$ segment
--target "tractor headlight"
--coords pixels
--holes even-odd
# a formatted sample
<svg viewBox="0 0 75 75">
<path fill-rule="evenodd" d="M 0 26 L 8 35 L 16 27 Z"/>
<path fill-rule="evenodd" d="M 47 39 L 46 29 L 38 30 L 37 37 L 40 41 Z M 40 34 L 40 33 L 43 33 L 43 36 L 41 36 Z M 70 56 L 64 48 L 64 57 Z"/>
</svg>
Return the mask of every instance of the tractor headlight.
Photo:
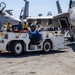
<svg viewBox="0 0 75 75">
<path fill-rule="evenodd" d="M 4 40 L 0 40 L 0 43 L 4 43 Z"/>
</svg>

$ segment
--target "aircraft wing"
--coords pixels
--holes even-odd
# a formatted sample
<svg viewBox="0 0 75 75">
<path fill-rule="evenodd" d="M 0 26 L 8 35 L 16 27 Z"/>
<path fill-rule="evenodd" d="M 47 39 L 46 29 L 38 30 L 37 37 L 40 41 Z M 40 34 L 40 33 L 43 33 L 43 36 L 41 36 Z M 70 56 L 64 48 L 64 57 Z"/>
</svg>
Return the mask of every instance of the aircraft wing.
<svg viewBox="0 0 75 75">
<path fill-rule="evenodd" d="M 13 15 L 12 12 L 14 10 L 10 9 L 12 10 L 5 10 L 8 14 Z"/>
<path fill-rule="evenodd" d="M 68 18 L 69 14 L 68 12 L 64 12 L 66 13 L 61 13 L 53 17 L 53 19 L 62 18 Z"/>
</svg>

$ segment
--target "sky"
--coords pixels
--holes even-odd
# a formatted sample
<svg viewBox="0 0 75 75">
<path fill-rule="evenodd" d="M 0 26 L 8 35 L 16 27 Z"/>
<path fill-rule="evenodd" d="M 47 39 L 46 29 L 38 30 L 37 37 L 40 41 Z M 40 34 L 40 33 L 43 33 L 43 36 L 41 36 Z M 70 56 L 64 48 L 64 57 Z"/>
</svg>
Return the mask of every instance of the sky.
<svg viewBox="0 0 75 75">
<path fill-rule="evenodd" d="M 44 17 L 45 16 L 46 16 L 49 11 L 51 11 L 53 16 L 57 15 L 58 14 L 56 6 L 56 0 L 27 0 L 30 2 L 29 5 L 29 16 L 38 16 L 39 13 L 42 13 Z M 0 2 L 5 2 L 6 3 L 6 7 L 5 10 L 13 9 L 13 15 L 18 18 L 19 18 L 20 14 L 20 12 L 23 6 L 24 7 L 25 6 L 25 2 L 22 0 L 0 0 Z M 69 4 L 69 0 L 59 0 L 59 1 L 61 5 L 62 10 L 63 12 L 67 12 L 68 10 Z"/>
</svg>

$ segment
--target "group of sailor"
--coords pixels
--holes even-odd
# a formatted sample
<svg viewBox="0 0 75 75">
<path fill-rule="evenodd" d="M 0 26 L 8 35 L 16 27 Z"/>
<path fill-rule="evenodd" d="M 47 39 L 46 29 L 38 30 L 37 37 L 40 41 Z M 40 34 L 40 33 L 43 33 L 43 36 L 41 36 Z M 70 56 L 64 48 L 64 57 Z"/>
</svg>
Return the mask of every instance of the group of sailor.
<svg viewBox="0 0 75 75">
<path fill-rule="evenodd" d="M 4 24 L 5 27 L 7 32 L 16 31 L 26 31 L 30 30 L 30 27 L 32 24 L 32 22 L 30 26 L 27 22 L 22 22 L 24 23 L 20 22 L 19 23 L 18 25 L 13 27 L 10 23 L 6 21 L 5 26 Z M 40 26 L 39 25 L 35 25 L 37 30 L 39 30 Z M 2 30 L 3 32 L 3 27 Z"/>
</svg>

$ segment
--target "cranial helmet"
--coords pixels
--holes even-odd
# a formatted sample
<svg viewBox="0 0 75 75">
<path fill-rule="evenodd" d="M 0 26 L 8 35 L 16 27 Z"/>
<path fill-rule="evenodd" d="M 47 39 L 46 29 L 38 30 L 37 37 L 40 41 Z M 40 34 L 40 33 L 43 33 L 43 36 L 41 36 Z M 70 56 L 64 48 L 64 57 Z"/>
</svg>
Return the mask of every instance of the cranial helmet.
<svg viewBox="0 0 75 75">
<path fill-rule="evenodd" d="M 30 27 L 31 28 L 36 29 L 36 25 L 35 24 L 31 24 Z"/>
</svg>

